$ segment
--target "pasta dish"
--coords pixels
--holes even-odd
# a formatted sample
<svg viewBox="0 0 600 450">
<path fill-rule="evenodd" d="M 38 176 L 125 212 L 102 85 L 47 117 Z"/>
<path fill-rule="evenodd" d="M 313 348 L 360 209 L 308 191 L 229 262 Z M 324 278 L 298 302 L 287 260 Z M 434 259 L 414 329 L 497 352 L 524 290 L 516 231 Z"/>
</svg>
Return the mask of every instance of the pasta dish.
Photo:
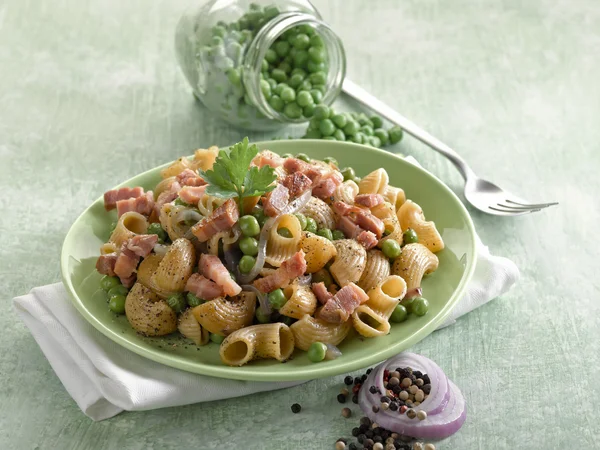
<svg viewBox="0 0 600 450">
<path fill-rule="evenodd" d="M 419 205 L 406 198 L 403 189 L 390 185 L 387 170 L 380 168 L 359 179 L 352 168 L 340 169 L 334 158 L 312 159 L 305 155 L 279 155 L 249 144 L 247 139 L 227 149 L 210 148 L 196 150 L 193 158 L 182 157 L 161 171 L 161 181 L 149 191 L 148 186 L 118 188 L 104 193 L 104 208 L 117 218 L 107 242 L 102 245 L 95 269 L 104 276 L 100 286 L 106 291 L 111 311 L 124 315 L 137 332 L 146 336 L 162 336 L 178 332 L 198 345 L 217 343 L 222 363 L 237 367 L 256 359 L 269 358 L 285 362 L 296 349 L 307 351 L 310 360 L 316 362 L 341 356 L 338 346 L 353 334 L 371 338 L 388 334 L 392 323 L 427 314 L 428 302 L 422 297 L 421 282 L 423 277 L 437 269 L 439 262 L 436 255 L 445 245 L 433 222 L 427 221 Z"/>
</svg>

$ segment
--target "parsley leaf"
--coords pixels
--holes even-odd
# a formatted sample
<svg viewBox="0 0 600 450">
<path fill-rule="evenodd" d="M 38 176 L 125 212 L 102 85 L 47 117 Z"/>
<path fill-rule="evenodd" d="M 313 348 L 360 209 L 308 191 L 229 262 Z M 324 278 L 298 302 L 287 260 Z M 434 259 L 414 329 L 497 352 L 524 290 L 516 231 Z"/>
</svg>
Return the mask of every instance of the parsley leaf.
<svg viewBox="0 0 600 450">
<path fill-rule="evenodd" d="M 250 146 L 247 137 L 242 141 L 232 146 L 229 151 L 221 150 L 218 155 L 212 169 L 207 171 L 199 171 L 200 176 L 208 183 L 207 194 L 221 198 L 237 198 L 240 205 L 243 198 L 261 195 L 270 191 L 275 187 L 274 183 L 276 176 L 272 167 L 266 166 L 259 168 L 255 166 L 250 167 L 251 162 L 258 153 L 258 147 L 254 144 Z"/>
</svg>

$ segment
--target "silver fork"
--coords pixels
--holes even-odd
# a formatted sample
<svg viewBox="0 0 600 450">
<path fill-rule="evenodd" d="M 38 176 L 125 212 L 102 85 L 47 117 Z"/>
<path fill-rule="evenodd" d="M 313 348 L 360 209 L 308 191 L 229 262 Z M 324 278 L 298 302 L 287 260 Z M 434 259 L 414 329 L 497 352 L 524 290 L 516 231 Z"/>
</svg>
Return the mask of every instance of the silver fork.
<svg viewBox="0 0 600 450">
<path fill-rule="evenodd" d="M 488 214 L 504 216 L 515 216 L 535 212 L 550 206 L 559 204 L 558 202 L 540 203 L 534 204 L 512 194 L 492 183 L 477 176 L 460 155 L 436 138 L 428 133 L 381 101 L 376 98 L 348 79 L 344 79 L 342 89 L 344 93 L 400 127 L 406 132 L 429 146 L 449 159 L 455 166 L 465 180 L 464 194 L 467 200 L 476 208 Z"/>
</svg>

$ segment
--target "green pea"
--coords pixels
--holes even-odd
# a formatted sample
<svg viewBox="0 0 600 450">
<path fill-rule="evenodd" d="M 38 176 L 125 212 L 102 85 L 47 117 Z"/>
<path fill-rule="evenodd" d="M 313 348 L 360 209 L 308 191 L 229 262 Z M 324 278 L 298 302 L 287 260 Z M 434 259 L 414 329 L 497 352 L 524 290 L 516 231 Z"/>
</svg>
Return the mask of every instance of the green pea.
<svg viewBox="0 0 600 450">
<path fill-rule="evenodd" d="M 305 78 L 307 74 L 306 71 L 300 68 L 297 67 L 293 69 L 292 70 L 291 74 L 292 76 L 297 75 L 301 75 L 303 80 Z"/>
<path fill-rule="evenodd" d="M 304 79 L 301 83 L 296 89 L 298 90 L 296 91 L 309 91 L 312 89 L 312 85 L 308 79 Z"/>
<path fill-rule="evenodd" d="M 324 343 L 320 342 L 315 342 L 311 344 L 308 350 L 307 355 L 310 361 L 316 363 L 324 360 L 327 351 L 327 347 Z"/>
<path fill-rule="evenodd" d="M 278 58 L 277 59 L 277 54 L 274 49 L 271 49 L 271 48 L 267 50 L 265 54 L 265 59 L 267 62 L 272 64 L 276 62 Z"/>
<path fill-rule="evenodd" d="M 293 214 L 298 220 L 300 224 L 301 229 L 304 230 L 306 229 L 307 223 L 307 217 L 300 213 Z"/>
<path fill-rule="evenodd" d="M 290 49 L 290 43 L 284 40 L 279 40 L 271 47 L 274 49 L 278 56 L 282 57 L 282 58 L 287 55 Z"/>
<path fill-rule="evenodd" d="M 327 89 L 325 85 L 315 85 L 314 88 L 315 89 L 319 91 L 324 95 Z"/>
<path fill-rule="evenodd" d="M 373 147 L 380 148 L 382 144 L 380 139 L 378 137 L 374 136 L 368 136 L 368 144 L 372 146 Z"/>
<path fill-rule="evenodd" d="M 160 223 L 153 223 L 148 226 L 147 230 L 147 234 L 154 234 L 158 236 L 159 240 L 159 241 L 164 242 L 168 237 L 168 235 L 165 230 L 161 227 Z"/>
<path fill-rule="evenodd" d="M 106 275 L 101 279 L 100 284 L 101 289 L 102 289 L 107 292 L 111 290 L 113 288 L 121 285 L 121 283 L 118 277 L 113 277 Z"/>
<path fill-rule="evenodd" d="M 387 145 L 389 142 L 389 135 L 387 131 L 382 128 L 378 128 L 374 130 L 374 136 L 376 136 L 380 141 L 383 146 Z"/>
<path fill-rule="evenodd" d="M 323 98 L 323 93 L 316 89 L 312 89 L 309 91 L 315 103 L 317 104 L 321 102 Z"/>
<path fill-rule="evenodd" d="M 184 309 L 187 304 L 187 302 L 182 293 L 177 293 L 167 298 L 167 302 L 168 304 L 174 312 L 179 313 Z"/>
<path fill-rule="evenodd" d="M 389 135 L 389 139 L 391 144 L 395 144 L 401 141 L 403 137 L 403 131 L 400 127 L 396 126 L 394 126 L 389 129 L 388 133 Z"/>
<path fill-rule="evenodd" d="M 314 273 L 312 277 L 312 283 L 317 283 L 322 282 L 326 285 L 324 286 L 328 287 L 335 282 L 334 281 L 329 271 L 328 270 L 323 268 Z"/>
<path fill-rule="evenodd" d="M 268 101 L 270 106 L 276 111 L 280 112 L 284 109 L 285 103 L 278 95 L 272 95 L 269 99 Z"/>
<path fill-rule="evenodd" d="M 274 91 L 275 94 L 279 96 L 281 96 L 282 91 L 290 86 L 287 85 L 289 84 L 283 83 L 278 83 L 275 88 Z"/>
<path fill-rule="evenodd" d="M 257 256 L 258 252 L 258 240 L 252 237 L 246 236 L 239 240 L 239 247 L 244 255 Z"/>
<path fill-rule="evenodd" d="M 240 36 L 240 43 L 250 42 L 253 38 L 253 34 L 252 31 L 245 29 L 241 31 Z"/>
<path fill-rule="evenodd" d="M 337 139 L 332 135 L 330 136 L 326 136 L 322 137 L 323 140 L 336 141 Z"/>
<path fill-rule="evenodd" d="M 212 28 L 212 32 L 213 36 L 217 36 L 223 38 L 224 38 L 227 33 L 227 31 L 225 27 L 223 26 L 217 25 Z"/>
<path fill-rule="evenodd" d="M 374 128 L 382 128 L 383 126 L 383 121 L 381 117 L 377 116 L 372 116 L 368 119 L 372 122 Z"/>
<path fill-rule="evenodd" d="M 270 322 L 270 314 L 267 314 L 262 307 L 263 306 L 260 306 L 256 308 L 255 313 L 256 320 L 260 323 L 264 324 Z"/>
<path fill-rule="evenodd" d="M 280 321 L 286 325 L 289 326 L 293 324 L 293 323 L 297 320 L 287 316 L 281 316 L 281 317 Z"/>
<path fill-rule="evenodd" d="M 323 228 L 318 230 L 316 234 L 329 240 L 333 240 L 333 234 L 331 230 Z"/>
<path fill-rule="evenodd" d="M 277 81 L 272 78 L 267 78 L 266 80 L 268 83 L 272 91 L 278 86 L 278 85 Z"/>
<path fill-rule="evenodd" d="M 398 304 L 393 311 L 390 317 L 390 320 L 395 323 L 400 323 L 406 320 L 408 315 L 408 311 L 407 310 L 402 304 Z"/>
<path fill-rule="evenodd" d="M 314 112 L 315 105 L 312 103 L 308 105 L 307 104 L 304 108 L 303 106 L 303 115 L 308 118 L 310 118 L 313 116 Z M 317 130 L 312 130 L 315 131 L 319 131 Z M 300 92 L 304 92 L 306 91 L 302 91 Z"/>
<path fill-rule="evenodd" d="M 271 95 L 271 87 L 267 81 L 265 80 L 260 80 L 260 85 L 261 91 L 263 95 L 266 99 L 269 99 Z"/>
<path fill-rule="evenodd" d="M 415 230 L 414 230 L 410 228 L 403 233 L 403 244 L 405 245 L 414 243 L 418 243 L 418 236 Z"/>
<path fill-rule="evenodd" d="M 357 122 L 353 120 L 349 120 L 344 126 L 343 129 L 344 133 L 348 136 L 353 136 L 358 132 L 359 128 L 359 126 Z"/>
<path fill-rule="evenodd" d="M 324 62 L 316 62 L 312 60 L 308 60 L 306 64 L 307 70 L 314 73 L 314 72 L 325 71 L 327 68 Z"/>
<path fill-rule="evenodd" d="M 344 181 L 350 180 L 356 176 L 355 173 L 354 169 L 351 167 L 346 167 L 341 170 L 342 176 L 343 174 Z"/>
<path fill-rule="evenodd" d="M 249 255 L 245 255 L 240 259 L 239 264 L 239 269 L 241 273 L 246 274 L 250 272 L 253 268 L 256 262 L 255 258 Z"/>
<path fill-rule="evenodd" d="M 218 334 L 212 333 L 211 332 L 209 337 L 210 341 L 216 344 L 221 344 L 225 338 L 225 337 Z"/>
<path fill-rule="evenodd" d="M 277 6 L 273 5 L 269 5 L 265 6 L 263 11 L 265 19 L 269 20 L 275 17 L 280 14 L 279 8 Z"/>
<path fill-rule="evenodd" d="M 339 230 L 334 230 L 332 233 L 333 240 L 338 240 L 345 239 L 345 236 L 343 232 Z"/>
<path fill-rule="evenodd" d="M 311 47 L 308 49 L 308 53 L 310 61 L 312 61 L 316 63 L 323 63 L 326 58 L 326 53 L 324 48 L 322 47 Z"/>
<path fill-rule="evenodd" d="M 283 70 L 276 68 L 271 71 L 271 77 L 274 79 L 279 82 L 283 82 L 287 80 L 287 75 Z"/>
<path fill-rule="evenodd" d="M 235 66 L 234 62 L 231 58 L 224 56 L 226 57 L 220 57 L 216 60 L 215 65 L 220 69 L 225 71 Z"/>
<path fill-rule="evenodd" d="M 297 153 L 295 157 L 300 160 L 304 161 L 305 162 L 310 162 L 311 160 L 309 156 L 307 154 L 303 153 Z"/>
<path fill-rule="evenodd" d="M 368 136 L 372 136 L 374 131 L 373 128 L 367 125 L 363 125 L 362 127 L 361 125 L 360 131 L 364 133 L 364 134 Z"/>
<path fill-rule="evenodd" d="M 310 45 L 310 40 L 309 36 L 303 33 L 300 33 L 295 36 L 293 40 L 293 45 L 296 49 L 300 50 L 304 50 L 308 48 Z"/>
<path fill-rule="evenodd" d="M 245 236 L 252 237 L 257 236 L 260 232 L 260 227 L 258 221 L 256 217 L 252 215 L 243 215 L 239 220 L 239 225 L 242 232 Z M 264 211 L 261 209 L 260 211 L 264 214 Z"/>
<path fill-rule="evenodd" d="M 366 142 L 367 136 L 363 133 L 359 131 L 352 137 L 354 138 L 353 141 L 357 143 L 361 143 L 361 144 Z"/>
<path fill-rule="evenodd" d="M 291 73 L 292 67 L 289 62 L 285 61 L 283 61 L 278 65 L 278 69 L 279 69 L 283 71 L 287 74 Z"/>
<path fill-rule="evenodd" d="M 322 138 L 322 136 L 319 130 L 315 130 L 311 129 L 312 130 L 307 130 L 307 131 L 303 137 L 303 138 L 308 139 L 318 139 Z"/>
<path fill-rule="evenodd" d="M 288 238 L 292 238 L 293 236 L 290 230 L 286 227 L 282 227 L 277 230 L 278 234 L 283 237 Z"/>
<path fill-rule="evenodd" d="M 197 296 L 190 292 L 188 292 L 186 296 L 186 298 L 187 302 L 190 307 L 194 307 L 198 306 L 203 303 L 204 303 L 204 300 L 197 297 Z"/>
<path fill-rule="evenodd" d="M 288 83 L 289 85 L 290 86 L 294 88 L 298 87 L 304 80 L 304 77 L 300 74 L 293 74 L 295 75 L 291 75 L 291 76 Z"/>
<path fill-rule="evenodd" d="M 412 305 L 416 297 L 412 297 L 407 299 L 406 298 L 401 301 L 401 303 L 406 309 L 409 314 L 412 310 Z"/>
<path fill-rule="evenodd" d="M 119 283 L 119 284 L 109 289 L 107 293 L 109 298 L 114 296 L 117 295 L 125 295 L 125 297 L 128 293 L 128 289 L 126 287 Z"/>
<path fill-rule="evenodd" d="M 113 312 L 117 314 L 123 314 L 125 313 L 125 309 L 126 297 L 123 295 L 115 295 L 110 298 L 109 303 L 109 309 Z"/>
<path fill-rule="evenodd" d="M 307 225 L 305 231 L 313 233 L 316 233 L 317 231 L 317 225 L 316 221 L 312 218 L 311 217 L 307 217 Z"/>
<path fill-rule="evenodd" d="M 296 102 L 301 106 L 303 107 L 314 104 L 313 98 L 309 92 L 307 91 L 301 91 L 297 94 L 296 98 Z"/>
<path fill-rule="evenodd" d="M 311 74 L 310 73 L 309 79 L 312 84 L 316 85 L 325 84 L 327 81 L 327 74 L 324 72 L 316 72 Z"/>
<path fill-rule="evenodd" d="M 234 61 L 238 61 L 242 52 L 242 48 L 240 44 L 237 42 L 229 42 L 226 47 L 226 55 Z"/>
<path fill-rule="evenodd" d="M 322 120 L 326 119 L 331 115 L 331 111 L 329 107 L 325 105 L 320 104 L 315 107 L 314 116 L 317 120 Z"/>
<path fill-rule="evenodd" d="M 361 126 L 367 125 L 369 121 L 368 117 L 363 113 L 359 113 L 356 115 L 356 119 Z"/>
<path fill-rule="evenodd" d="M 191 206 L 191 205 L 185 202 L 180 198 L 176 198 L 173 203 L 178 206 Z"/>
<path fill-rule="evenodd" d="M 399 243 L 395 240 L 391 239 L 386 239 L 383 243 L 381 248 L 384 254 L 387 258 L 394 259 L 401 255 L 401 248 Z"/>
<path fill-rule="evenodd" d="M 232 85 L 236 86 L 240 86 L 241 84 L 241 76 L 239 70 L 234 68 L 231 68 L 226 72 L 228 79 Z"/>
<path fill-rule="evenodd" d="M 280 156 L 283 158 L 293 158 L 294 156 L 290 153 L 285 153 Z"/>
<path fill-rule="evenodd" d="M 281 92 L 280 96 L 283 101 L 287 103 L 294 101 L 296 97 L 296 93 L 295 92 L 291 87 L 285 87 Z"/>
<path fill-rule="evenodd" d="M 347 140 L 346 139 L 346 137 L 344 133 L 341 129 L 336 129 L 333 135 L 333 136 L 336 140 L 343 141 Z"/>
<path fill-rule="evenodd" d="M 424 316 L 428 311 L 429 307 L 429 303 L 425 298 L 421 297 L 416 297 L 413 301 L 411 305 L 411 312 L 417 315 L 418 316 Z"/>
<path fill-rule="evenodd" d="M 287 299 L 282 289 L 277 289 L 269 293 L 268 298 L 270 305 L 275 309 L 279 309 L 284 306 L 287 301 Z"/>
<path fill-rule="evenodd" d="M 329 164 L 334 164 L 332 165 L 338 166 L 338 161 L 334 158 L 330 156 L 326 156 L 328 157 L 323 158 L 323 161 Z"/>
<path fill-rule="evenodd" d="M 319 129 L 324 136 L 328 136 L 332 135 L 335 131 L 336 130 L 335 126 L 331 120 L 329 119 L 323 119 L 319 125 Z"/>
<path fill-rule="evenodd" d="M 309 59 L 308 52 L 305 50 L 299 50 L 293 55 L 293 60 L 295 67 L 302 68 L 307 65 Z"/>
<path fill-rule="evenodd" d="M 345 114 L 341 113 L 340 114 L 336 114 L 331 117 L 331 119 L 336 126 L 341 129 L 342 129 L 346 126 L 348 122 L 347 117 Z"/>
<path fill-rule="evenodd" d="M 283 112 L 288 118 L 293 119 L 297 119 L 301 117 L 303 112 L 302 108 L 298 105 L 295 103 L 291 102 L 287 104 L 286 104 Z"/>
<path fill-rule="evenodd" d="M 316 34 L 314 34 L 310 39 L 310 46 L 313 47 L 324 47 L 324 43 L 322 38 L 320 35 Z"/>
</svg>

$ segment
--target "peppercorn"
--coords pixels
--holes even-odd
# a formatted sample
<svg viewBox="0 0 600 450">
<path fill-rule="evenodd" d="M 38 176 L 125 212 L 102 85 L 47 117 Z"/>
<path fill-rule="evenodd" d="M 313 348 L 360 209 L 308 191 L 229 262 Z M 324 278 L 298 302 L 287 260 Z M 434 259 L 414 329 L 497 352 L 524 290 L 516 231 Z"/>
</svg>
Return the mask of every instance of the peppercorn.
<svg viewBox="0 0 600 450">
<path fill-rule="evenodd" d="M 347 399 L 346 395 L 342 394 L 338 394 L 337 397 L 338 402 L 341 403 L 345 403 Z"/>
<path fill-rule="evenodd" d="M 373 446 L 374 445 L 374 441 L 371 439 L 366 439 L 363 445 L 367 448 L 369 448 Z"/>
<path fill-rule="evenodd" d="M 355 443 L 350 443 L 348 447 L 349 450 L 358 450 L 358 448 Z"/>
<path fill-rule="evenodd" d="M 399 410 L 401 414 L 404 414 L 408 409 L 409 408 L 405 405 L 404 405 L 400 407 L 400 410 Z"/>
<path fill-rule="evenodd" d="M 419 389 L 416 393 L 415 396 L 415 400 L 419 402 L 422 402 L 424 399 L 424 393 L 423 391 Z"/>
<path fill-rule="evenodd" d="M 346 449 L 346 444 L 340 440 L 338 440 L 335 444 L 335 449 L 338 450 L 342 450 Z"/>
<path fill-rule="evenodd" d="M 372 368 L 368 368 L 370 369 L 367 369 L 366 373 L 367 375 L 371 373 L 373 369 Z"/>
<path fill-rule="evenodd" d="M 388 443 L 384 448 L 384 450 L 396 450 L 396 448 L 394 444 L 393 445 L 393 441 L 392 443 Z"/>
<path fill-rule="evenodd" d="M 397 370 L 390 372 L 390 377 L 396 378 L 400 379 L 400 372 Z"/>
<path fill-rule="evenodd" d="M 361 383 L 362 382 L 360 377 L 355 377 L 354 380 L 354 384 L 356 385 Z"/>
<path fill-rule="evenodd" d="M 376 386 L 374 385 L 372 385 L 371 387 L 370 385 L 369 392 L 373 394 L 377 393 L 377 389 L 378 390 Z"/>
<path fill-rule="evenodd" d="M 423 373 L 422 372 L 417 370 L 418 371 L 413 371 L 413 375 L 417 378 L 421 378 L 423 375 Z"/>
<path fill-rule="evenodd" d="M 417 418 L 422 421 L 423 419 L 424 421 L 427 417 L 427 415 L 426 411 L 423 410 L 419 410 L 416 414 Z"/>
<path fill-rule="evenodd" d="M 406 401 L 409 397 L 409 396 L 408 392 L 403 390 L 403 391 L 400 392 L 399 395 L 398 395 L 401 400 Z"/>
<path fill-rule="evenodd" d="M 292 413 L 299 413 L 301 410 L 301 405 L 297 403 L 296 403 L 291 406 Z"/>
<path fill-rule="evenodd" d="M 340 392 L 342 394 L 346 396 L 350 394 L 349 393 L 348 389 L 344 388 L 342 388 Z"/>
<path fill-rule="evenodd" d="M 364 444 L 365 439 L 366 441 L 366 436 L 363 432 L 363 434 L 359 434 L 357 438 L 357 440 L 360 444 Z"/>
<path fill-rule="evenodd" d="M 415 394 L 416 394 L 419 389 L 418 386 L 414 385 L 411 385 L 409 388 L 409 393 L 414 395 Z"/>
<path fill-rule="evenodd" d="M 381 403 L 388 403 L 390 402 L 390 398 L 386 396 L 382 396 L 380 399 Z"/>
<path fill-rule="evenodd" d="M 358 404 L 358 395 L 353 395 L 352 400 L 353 403 Z"/>
<path fill-rule="evenodd" d="M 389 403 L 384 403 L 386 402 L 382 403 L 381 404 L 381 409 L 384 410 L 384 411 L 389 409 Z"/>
<path fill-rule="evenodd" d="M 412 385 L 412 382 L 410 378 L 406 377 L 402 379 L 401 386 L 407 388 Z"/>
<path fill-rule="evenodd" d="M 420 387 L 422 387 L 424 384 L 424 382 L 422 378 L 417 378 L 415 382 L 416 385 Z"/>
<path fill-rule="evenodd" d="M 413 450 L 424 450 L 423 445 L 421 442 L 415 442 L 413 446 Z"/>
<path fill-rule="evenodd" d="M 375 434 L 374 438 L 373 436 L 373 441 L 376 443 L 381 442 L 383 441 L 380 435 Z"/>
<path fill-rule="evenodd" d="M 352 434 L 355 438 L 356 437 L 360 434 L 360 429 L 358 427 L 354 427 L 352 430 Z"/>
<path fill-rule="evenodd" d="M 372 407 L 372 411 L 375 413 L 378 413 L 379 411 L 379 407 L 377 405 L 373 405 Z"/>
<path fill-rule="evenodd" d="M 361 385 L 359 384 L 352 386 L 352 392 L 353 394 L 357 394 L 359 391 L 361 387 Z"/>
<path fill-rule="evenodd" d="M 430 378 L 427 374 L 425 374 L 420 378 L 422 378 L 425 384 L 429 384 L 431 383 Z"/>
<path fill-rule="evenodd" d="M 428 384 L 423 385 L 422 389 L 424 393 L 424 394 L 429 395 L 431 390 L 431 384 L 428 383 Z"/>
<path fill-rule="evenodd" d="M 353 383 L 353 378 L 350 376 L 346 376 L 344 379 L 344 383 L 347 385 L 352 385 Z"/>
<path fill-rule="evenodd" d="M 373 431 L 371 430 L 367 430 L 369 431 L 365 432 L 365 436 L 368 438 L 372 438 L 374 435 Z"/>
<path fill-rule="evenodd" d="M 367 379 L 367 375 L 365 374 L 363 374 L 361 378 L 361 382 L 363 382 Z"/>
<path fill-rule="evenodd" d="M 396 386 L 400 384 L 400 380 L 396 377 L 390 377 L 388 381 L 388 385 L 394 387 L 392 386 Z"/>
<path fill-rule="evenodd" d="M 379 429 L 379 424 L 377 422 L 373 422 L 371 425 L 371 428 L 375 434 L 376 431 L 375 431 L 378 427 Z"/>
<path fill-rule="evenodd" d="M 383 445 L 379 442 L 375 442 L 373 446 L 373 450 L 382 450 L 384 449 Z"/>
<path fill-rule="evenodd" d="M 431 443 L 427 443 L 424 448 L 424 450 L 435 450 L 435 445 Z"/>
<path fill-rule="evenodd" d="M 368 417 L 364 416 L 360 419 L 360 424 L 363 425 L 370 426 L 372 422 Z"/>
<path fill-rule="evenodd" d="M 414 419 L 417 415 L 417 414 L 414 409 L 411 408 L 406 411 L 406 414 L 409 419 Z"/>
<path fill-rule="evenodd" d="M 392 411 L 397 411 L 398 409 L 398 404 L 395 402 L 391 402 L 389 405 L 389 409 Z"/>
<path fill-rule="evenodd" d="M 394 386 L 393 385 L 392 392 L 397 396 L 402 390 L 402 388 L 398 385 Z"/>
</svg>

